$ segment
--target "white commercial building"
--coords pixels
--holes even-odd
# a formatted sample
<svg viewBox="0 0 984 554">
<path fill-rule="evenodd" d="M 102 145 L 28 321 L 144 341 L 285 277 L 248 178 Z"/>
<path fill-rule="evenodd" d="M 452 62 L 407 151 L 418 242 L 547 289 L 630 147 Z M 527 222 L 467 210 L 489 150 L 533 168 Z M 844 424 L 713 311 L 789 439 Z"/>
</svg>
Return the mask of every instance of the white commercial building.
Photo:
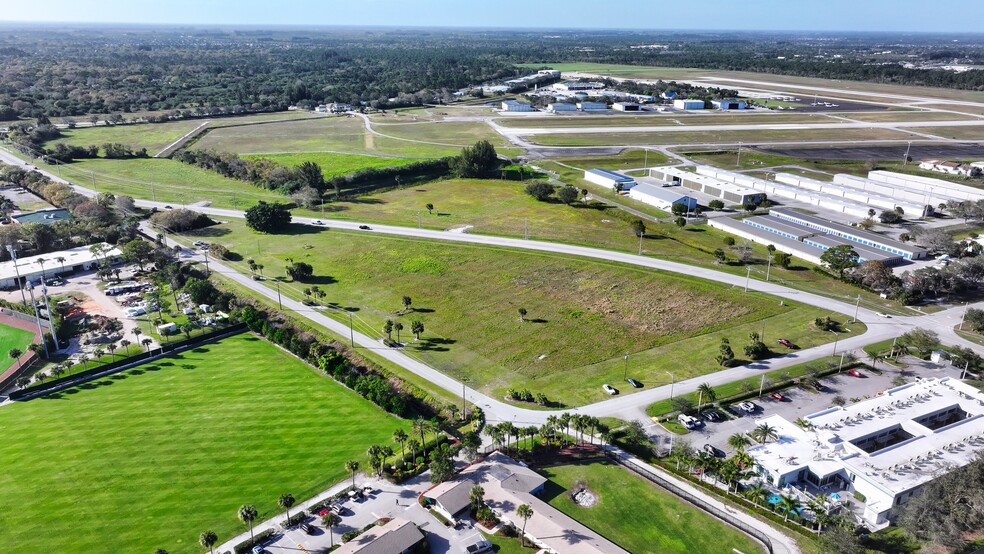
<svg viewBox="0 0 984 554">
<path fill-rule="evenodd" d="M 732 204 L 742 205 L 751 203 L 758 204 L 764 198 L 761 192 L 716 178 L 691 172 L 675 167 L 654 167 L 649 170 L 649 176 L 669 183 L 681 185 L 685 188 L 706 194 Z"/>
<path fill-rule="evenodd" d="M 681 193 L 682 187 L 676 186 L 667 186 L 663 187 L 656 185 L 645 183 L 639 183 L 629 189 L 629 197 L 644 203 L 648 204 L 665 211 L 671 211 L 674 204 L 680 204 L 685 206 L 688 211 L 697 208 L 697 203 L 696 199 Z"/>
<path fill-rule="evenodd" d="M 803 194 L 810 195 L 820 195 L 831 197 L 830 208 L 834 211 L 843 211 L 844 200 L 848 205 L 855 204 L 865 205 L 860 207 L 867 214 L 867 209 L 863 206 L 868 206 L 877 211 L 890 210 L 897 208 L 902 208 L 905 214 L 914 217 L 922 217 L 925 205 L 920 202 L 915 202 L 910 198 L 905 198 L 900 195 L 886 195 L 879 191 L 859 189 L 853 182 L 825 182 L 793 174 L 777 173 L 774 178 L 775 182 L 794 187 Z M 818 207 L 827 207 L 822 200 Z"/>
<path fill-rule="evenodd" d="M 564 112 L 568 112 L 577 111 L 577 107 L 574 103 L 558 102 L 553 103 L 549 103 L 547 106 L 546 111 L 551 113 Z"/>
<path fill-rule="evenodd" d="M 531 104 L 529 103 L 510 99 L 502 101 L 501 106 L 501 111 L 512 112 L 531 112 L 535 111 Z"/>
<path fill-rule="evenodd" d="M 747 108 L 747 105 L 745 101 L 730 99 L 724 99 L 720 100 L 712 100 L 712 104 L 714 108 L 722 110 L 743 110 Z"/>
<path fill-rule="evenodd" d="M 106 243 L 100 243 L 104 250 L 98 255 L 92 252 L 90 245 L 16 259 L 16 268 L 13 260 L 0 263 L 0 289 L 10 289 L 19 288 L 26 282 L 38 282 L 44 276 L 49 277 L 97 269 L 100 263 L 105 260 L 112 264 L 120 261 L 122 254 L 120 250 Z M 20 284 L 18 284 L 18 274 L 20 279 Z"/>
<path fill-rule="evenodd" d="M 703 100 L 691 99 L 679 99 L 673 101 L 673 105 L 676 109 L 685 110 L 699 110 L 705 108 L 705 104 Z"/>
<path fill-rule="evenodd" d="M 633 111 L 637 112 L 642 110 L 639 104 L 632 102 L 617 102 L 613 104 L 613 109 L 617 111 L 627 112 L 628 111 Z"/>
<path fill-rule="evenodd" d="M 568 92 L 588 90 L 595 90 L 604 88 L 604 84 L 599 82 L 588 82 L 568 81 L 554 85 L 555 89 Z"/>
<path fill-rule="evenodd" d="M 577 108 L 582 111 L 601 110 L 608 110 L 608 105 L 603 102 L 583 101 L 578 103 L 577 104 Z"/>
<path fill-rule="evenodd" d="M 984 193 L 981 189 L 944 180 L 880 170 L 875 170 L 868 173 L 869 180 L 925 194 L 928 205 L 935 205 L 942 201 L 951 200 L 961 201 L 968 200 L 976 201 L 984 198 Z"/>
<path fill-rule="evenodd" d="M 969 464 L 984 447 L 984 392 L 952 378 L 921 380 L 888 390 L 873 398 L 845 407 L 835 407 L 803 417 L 803 427 L 775 414 L 758 422 L 776 428 L 778 440 L 748 449 L 763 477 L 777 488 L 795 486 L 833 502 L 844 502 L 849 495 L 861 504 L 854 514 L 873 530 L 885 527 L 898 515 L 899 509 L 928 483 L 944 473 Z"/>
<path fill-rule="evenodd" d="M 584 179 L 589 182 L 603 186 L 610 189 L 627 190 L 635 186 L 636 182 L 633 178 L 616 172 L 603 169 L 592 169 L 584 171 Z"/>
</svg>

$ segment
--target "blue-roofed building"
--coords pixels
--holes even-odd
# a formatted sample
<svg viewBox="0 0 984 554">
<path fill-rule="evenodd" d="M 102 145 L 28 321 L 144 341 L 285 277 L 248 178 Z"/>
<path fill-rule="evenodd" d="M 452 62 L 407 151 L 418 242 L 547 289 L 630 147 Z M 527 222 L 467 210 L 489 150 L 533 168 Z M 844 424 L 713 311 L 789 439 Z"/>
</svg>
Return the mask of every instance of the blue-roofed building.
<svg viewBox="0 0 984 554">
<path fill-rule="evenodd" d="M 584 179 L 589 182 L 603 186 L 612 189 L 618 188 L 618 190 L 628 190 L 637 185 L 635 180 L 631 177 L 616 172 L 603 169 L 592 169 L 585 171 Z"/>
<path fill-rule="evenodd" d="M 71 219 L 71 215 L 69 211 L 65 209 L 50 209 L 10 216 L 18 224 L 34 223 L 38 223 L 50 225 L 58 221 L 67 221 Z"/>
</svg>

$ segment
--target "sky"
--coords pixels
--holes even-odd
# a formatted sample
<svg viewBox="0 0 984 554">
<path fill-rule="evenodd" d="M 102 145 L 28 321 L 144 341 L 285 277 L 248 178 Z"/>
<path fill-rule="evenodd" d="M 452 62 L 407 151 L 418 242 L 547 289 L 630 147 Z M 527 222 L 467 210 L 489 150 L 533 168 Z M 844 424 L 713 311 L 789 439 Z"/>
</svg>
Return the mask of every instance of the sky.
<svg viewBox="0 0 984 554">
<path fill-rule="evenodd" d="M 566 0 L 562 2 L 519 0 L 305 0 L 153 0 L 4 0 L 0 5 L 0 22 L 135 23 L 155 24 L 280 25 L 348 25 L 414 27 L 618 28 L 666 30 L 678 29 L 743 30 L 921 32 L 978 33 L 981 28 L 981 17 L 961 17 L 956 14 L 984 14 L 979 0 L 729 0 L 700 0 L 685 2 L 643 0 L 613 3 L 594 0 Z"/>
</svg>

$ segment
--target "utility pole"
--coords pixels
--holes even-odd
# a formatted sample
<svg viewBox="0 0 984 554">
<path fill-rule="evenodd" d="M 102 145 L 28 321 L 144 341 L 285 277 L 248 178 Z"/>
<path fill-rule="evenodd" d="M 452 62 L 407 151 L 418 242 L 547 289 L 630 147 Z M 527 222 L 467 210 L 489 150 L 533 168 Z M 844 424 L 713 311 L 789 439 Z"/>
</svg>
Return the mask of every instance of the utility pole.
<svg viewBox="0 0 984 554">
<path fill-rule="evenodd" d="M 42 285 L 41 290 L 48 316 L 49 325 L 55 346 L 55 352 L 59 351 L 59 342 L 56 329 L 54 323 L 52 312 L 51 312 L 49 300 L 47 294 L 47 289 L 45 285 Z M 42 339 L 43 341 L 43 334 Z"/>
<path fill-rule="evenodd" d="M 209 269 L 208 250 L 202 249 L 204 250 L 202 250 L 205 262 L 206 268 L 206 279 L 209 277 L 210 273 Z"/>
<path fill-rule="evenodd" d="M 966 301 L 965 303 L 965 309 L 962 316 L 961 322 L 959 328 L 962 332 L 965 319 L 968 310 L 968 306 Z"/>
<path fill-rule="evenodd" d="M 461 412 L 462 416 L 463 421 L 466 413 L 466 398 L 465 394 L 466 388 L 466 382 L 471 380 L 466 377 L 462 379 L 462 410 Z"/>
<path fill-rule="evenodd" d="M 279 276 L 274 279 L 277 284 L 278 303 L 280 311 L 283 311 L 282 300 L 280 286 L 280 278 Z"/>
<path fill-rule="evenodd" d="M 40 316 L 35 299 L 33 292 L 33 285 L 29 284 L 28 289 L 30 293 L 32 300 L 32 305 L 34 309 L 35 317 L 41 340 L 45 353 L 46 358 L 50 355 L 47 347 L 47 344 L 44 338 L 44 334 Z"/>
<path fill-rule="evenodd" d="M 648 148 L 645 148 L 644 150 L 645 154 L 644 161 L 644 167 L 647 168 L 648 168 Z"/>
<path fill-rule="evenodd" d="M 351 311 L 347 311 L 350 321 L 350 344 L 353 349 L 355 347 L 354 338 L 354 332 L 353 315 Z M 278 285 L 278 297 L 279 295 L 279 283 Z"/>
<path fill-rule="evenodd" d="M 859 311 L 860 299 L 860 295 L 859 293 L 857 297 L 856 308 L 855 313 L 851 323 L 856 323 L 857 321 Z"/>
<path fill-rule="evenodd" d="M 761 377 L 760 384 L 760 388 L 758 396 L 761 397 L 764 389 L 764 381 L 766 376 L 764 373 Z"/>
<path fill-rule="evenodd" d="M 742 146 L 742 142 L 739 141 L 738 146 L 737 159 L 736 163 L 736 167 L 740 167 L 740 159 Z"/>
<path fill-rule="evenodd" d="M 770 279 L 771 265 L 773 261 L 773 255 L 770 254 L 768 261 L 766 280 L 768 283 Z"/>
<path fill-rule="evenodd" d="M 643 234 L 640 233 L 639 238 L 639 250 L 638 254 L 641 256 L 642 255 L 643 247 Z"/>
<path fill-rule="evenodd" d="M 671 384 L 670 399 L 674 398 L 673 397 L 673 389 L 675 381 L 673 374 L 668 371 L 663 370 L 666 373 L 671 377 Z"/>
<path fill-rule="evenodd" d="M 12 245 L 7 245 L 7 249 L 12 259 L 16 274 L 18 287 L 20 290 L 22 297 L 22 302 L 26 307 L 27 303 L 23 288 L 24 284 L 21 282 L 21 278 L 19 272 L 19 268 L 17 262 L 16 253 Z"/>
<path fill-rule="evenodd" d="M 627 377 L 627 370 L 629 355 L 627 352 L 624 357 L 623 382 L 624 381 L 625 381 Z"/>
<path fill-rule="evenodd" d="M 960 380 L 964 380 L 964 379 L 969 368 L 969 361 L 971 360 L 967 360 L 965 364 L 965 367 L 961 375 L 961 376 Z"/>
<path fill-rule="evenodd" d="M 840 373 L 842 369 L 843 365 L 844 358 L 846 353 L 846 351 L 844 352 L 842 352 L 840 359 L 839 367 L 838 369 L 838 373 Z"/>
<path fill-rule="evenodd" d="M 903 165 L 906 166 L 908 162 L 909 158 L 909 154 L 912 142 L 908 140 L 907 148 L 904 156 Z"/>
<path fill-rule="evenodd" d="M 744 288 L 744 292 L 748 293 L 748 289 L 750 278 L 750 272 L 751 268 L 750 265 L 747 269 L 746 274 L 746 283 Z"/>
</svg>

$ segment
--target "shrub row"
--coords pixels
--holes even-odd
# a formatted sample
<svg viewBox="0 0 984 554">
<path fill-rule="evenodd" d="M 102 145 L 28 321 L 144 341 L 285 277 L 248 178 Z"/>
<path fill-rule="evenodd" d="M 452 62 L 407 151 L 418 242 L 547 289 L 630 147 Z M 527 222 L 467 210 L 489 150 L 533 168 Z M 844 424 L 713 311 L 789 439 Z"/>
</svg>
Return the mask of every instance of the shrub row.
<svg viewBox="0 0 984 554">
<path fill-rule="evenodd" d="M 374 183 L 393 180 L 396 185 L 407 184 L 427 179 L 437 178 L 448 174 L 450 158 L 439 158 L 439 159 L 420 161 L 405 165 L 379 168 L 367 168 L 345 175 L 335 177 L 327 181 L 327 185 L 335 190 L 337 196 L 343 191 L 353 192 L 357 189 L 360 194 L 376 187 L 364 186 Z"/>
<path fill-rule="evenodd" d="M 269 540 L 276 532 L 272 529 L 267 529 L 254 535 L 253 539 L 248 539 L 234 547 L 234 554 L 248 554 L 252 549 L 255 546 L 263 544 Z"/>
<path fill-rule="evenodd" d="M 339 500 L 346 498 L 349 491 L 353 490 L 353 486 L 348 486 L 338 493 L 314 504 L 308 509 L 308 513 L 311 515 L 317 516 L 322 509 L 328 508 Z"/>
</svg>

